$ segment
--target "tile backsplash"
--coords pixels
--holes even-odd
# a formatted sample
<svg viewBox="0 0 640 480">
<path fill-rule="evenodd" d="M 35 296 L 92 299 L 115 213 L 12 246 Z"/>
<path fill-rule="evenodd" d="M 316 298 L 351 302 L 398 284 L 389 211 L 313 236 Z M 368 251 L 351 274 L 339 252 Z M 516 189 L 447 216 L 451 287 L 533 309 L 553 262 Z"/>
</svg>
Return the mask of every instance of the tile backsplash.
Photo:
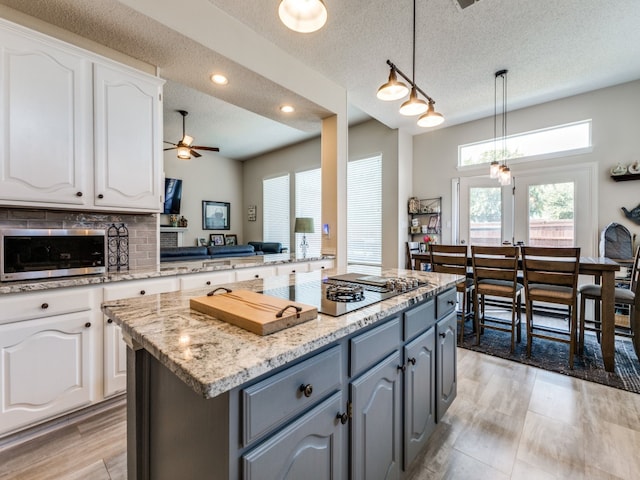
<svg viewBox="0 0 640 480">
<path fill-rule="evenodd" d="M 157 214 L 134 214 L 99 212 L 85 212 L 36 209 L 27 209 L 8 207 L 0 207 L 0 228 L 63 228 L 67 229 L 76 228 L 97 228 L 107 230 L 113 223 L 117 226 L 124 223 L 128 230 L 129 236 L 129 264 L 130 268 L 154 266 L 157 264 L 158 240 Z"/>
</svg>

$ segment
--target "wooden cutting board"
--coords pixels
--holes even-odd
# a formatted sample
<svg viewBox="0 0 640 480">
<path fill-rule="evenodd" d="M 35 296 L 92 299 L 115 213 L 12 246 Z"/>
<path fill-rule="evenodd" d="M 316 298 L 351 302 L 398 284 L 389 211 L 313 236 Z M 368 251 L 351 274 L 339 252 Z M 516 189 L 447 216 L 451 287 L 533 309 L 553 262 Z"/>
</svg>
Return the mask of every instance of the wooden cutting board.
<svg viewBox="0 0 640 480">
<path fill-rule="evenodd" d="M 244 290 L 235 290 L 206 296 L 190 298 L 190 307 L 200 312 L 214 316 L 219 319 L 243 328 L 259 335 L 267 335 L 316 318 L 318 313 L 315 307 L 284 299 Z"/>
</svg>

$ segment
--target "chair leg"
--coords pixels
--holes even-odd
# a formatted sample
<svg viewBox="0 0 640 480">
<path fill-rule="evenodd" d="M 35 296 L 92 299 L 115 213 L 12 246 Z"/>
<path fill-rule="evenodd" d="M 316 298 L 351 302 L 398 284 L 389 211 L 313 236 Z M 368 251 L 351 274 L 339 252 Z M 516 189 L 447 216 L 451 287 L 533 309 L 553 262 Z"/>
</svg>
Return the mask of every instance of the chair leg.
<svg viewBox="0 0 640 480">
<path fill-rule="evenodd" d="M 532 340 L 532 303 L 529 299 L 526 302 L 526 311 L 527 333 L 527 358 L 531 358 Z"/>
<path fill-rule="evenodd" d="M 459 330 L 459 339 L 458 341 L 461 346 L 463 344 L 466 315 L 467 290 L 466 289 L 461 293 L 463 293 L 463 297 L 461 305 L 461 318 Z"/>
<path fill-rule="evenodd" d="M 576 330 L 577 326 L 577 313 L 575 308 L 568 307 L 570 308 L 570 340 L 569 363 L 570 369 L 573 370 L 574 364 L 574 360 L 575 348 L 577 332 Z"/>
<path fill-rule="evenodd" d="M 585 308 L 586 300 L 584 296 L 585 295 L 581 295 L 580 304 L 580 315 L 578 337 L 578 353 L 582 356 L 584 349 L 584 340 L 585 318 Z"/>
<path fill-rule="evenodd" d="M 474 294 L 474 320 L 476 335 L 476 345 L 480 345 L 480 311 L 478 298 L 478 294 Z"/>
<path fill-rule="evenodd" d="M 511 344 L 510 353 L 514 354 L 515 348 L 516 326 L 516 317 L 517 313 L 516 311 L 515 298 L 512 302 L 511 323 Z"/>
<path fill-rule="evenodd" d="M 521 318 L 521 297 L 518 295 L 516 295 L 516 299 L 517 323 L 517 342 L 520 343 L 521 341 L 521 323 L 522 325 Z"/>
</svg>

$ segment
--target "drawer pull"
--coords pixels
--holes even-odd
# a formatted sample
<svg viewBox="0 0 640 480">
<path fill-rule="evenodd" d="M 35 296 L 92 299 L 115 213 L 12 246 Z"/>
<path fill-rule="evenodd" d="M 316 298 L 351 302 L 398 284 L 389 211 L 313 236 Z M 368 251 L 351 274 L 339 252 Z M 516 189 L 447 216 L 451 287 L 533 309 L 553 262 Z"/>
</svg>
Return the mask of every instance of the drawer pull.
<svg viewBox="0 0 640 480">
<path fill-rule="evenodd" d="M 337 417 L 343 425 L 347 423 L 349 417 L 347 413 L 345 412 L 341 414 L 339 413 L 338 412 Z"/>
<path fill-rule="evenodd" d="M 303 384 L 299 386 L 299 391 L 303 393 L 305 397 L 309 397 L 312 395 L 313 391 L 313 386 L 310 384 Z"/>
<path fill-rule="evenodd" d="M 104 197 L 104 195 L 103 194 L 99 194 L 98 197 L 98 199 L 103 199 Z"/>
<path fill-rule="evenodd" d="M 416 359 L 413 357 L 408 359 L 408 363 L 412 363 L 410 364 L 414 365 L 416 364 Z"/>
<path fill-rule="evenodd" d="M 77 198 L 78 197 L 82 197 L 83 195 L 83 193 L 79 191 L 79 192 L 76 193 Z"/>
<path fill-rule="evenodd" d="M 48 303 L 44 303 L 41 305 L 41 309 L 47 309 L 49 307 Z"/>
<path fill-rule="evenodd" d="M 447 333 L 443 332 L 438 335 L 442 338 L 446 338 L 446 334 Z"/>
<path fill-rule="evenodd" d="M 209 286 L 211 285 L 211 281 L 206 281 L 206 285 Z"/>
<path fill-rule="evenodd" d="M 449 300 L 448 299 L 447 304 L 451 305 L 455 305 L 455 302 L 453 300 Z"/>
<path fill-rule="evenodd" d="M 255 278 L 260 278 L 259 274 L 255 274 L 254 277 Z"/>
<path fill-rule="evenodd" d="M 406 365 L 398 365 L 397 368 L 398 371 L 402 371 L 402 372 L 406 371 Z"/>
<path fill-rule="evenodd" d="M 113 320 L 109 318 L 107 321 L 108 325 L 109 324 L 113 323 Z"/>
<path fill-rule="evenodd" d="M 85 323 L 85 327 L 88 328 L 92 327 L 91 326 L 91 324 L 92 323 L 89 322 Z"/>
<path fill-rule="evenodd" d="M 146 291 L 145 290 L 141 290 L 140 293 L 140 295 L 145 295 L 146 293 Z"/>
</svg>

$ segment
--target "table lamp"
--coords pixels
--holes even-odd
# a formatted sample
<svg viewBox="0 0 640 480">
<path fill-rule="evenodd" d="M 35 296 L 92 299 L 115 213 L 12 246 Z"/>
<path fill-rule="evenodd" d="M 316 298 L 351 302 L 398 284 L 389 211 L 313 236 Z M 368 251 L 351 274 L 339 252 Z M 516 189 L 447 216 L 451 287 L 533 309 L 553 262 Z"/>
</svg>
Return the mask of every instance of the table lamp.
<svg viewBox="0 0 640 480">
<path fill-rule="evenodd" d="M 307 251 L 309 246 L 306 239 L 306 233 L 314 233 L 314 219 L 306 217 L 299 217 L 295 219 L 294 233 L 303 233 L 302 241 L 300 245 L 300 249 L 302 253 L 302 258 L 306 258 Z"/>
</svg>

